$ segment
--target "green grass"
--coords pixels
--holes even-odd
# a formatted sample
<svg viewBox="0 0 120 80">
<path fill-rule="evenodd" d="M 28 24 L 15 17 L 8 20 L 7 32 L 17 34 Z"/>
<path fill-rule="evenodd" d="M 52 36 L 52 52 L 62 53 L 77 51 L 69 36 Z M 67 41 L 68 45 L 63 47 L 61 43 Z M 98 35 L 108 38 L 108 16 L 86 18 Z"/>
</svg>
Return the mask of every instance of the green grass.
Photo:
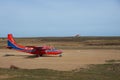
<svg viewBox="0 0 120 80">
<path fill-rule="evenodd" d="M 104 62 L 111 63 L 120 63 L 120 60 L 116 60 L 112 59 L 113 60 L 107 60 Z"/>
<path fill-rule="evenodd" d="M 77 69 L 78 70 L 68 71 L 60 71 L 45 69 L 30 69 L 32 70 L 28 69 L 6 69 L 0 68 L 0 80 L 120 80 L 120 65 L 119 63 L 115 63 L 111 64 L 106 63 L 106 64 L 93 65 L 89 65 L 89 67 L 85 69 L 83 68 L 79 70 Z"/>
</svg>

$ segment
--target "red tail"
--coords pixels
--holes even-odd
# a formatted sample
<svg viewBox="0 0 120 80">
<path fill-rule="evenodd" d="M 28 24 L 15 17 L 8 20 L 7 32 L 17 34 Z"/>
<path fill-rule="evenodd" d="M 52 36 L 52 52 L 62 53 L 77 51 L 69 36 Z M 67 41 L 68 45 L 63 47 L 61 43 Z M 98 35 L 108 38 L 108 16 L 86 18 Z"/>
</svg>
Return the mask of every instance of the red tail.
<svg viewBox="0 0 120 80">
<path fill-rule="evenodd" d="M 18 50 L 22 50 L 26 47 L 21 45 L 20 45 L 16 43 L 12 35 L 13 34 L 8 34 L 8 48 L 16 49 Z"/>
<path fill-rule="evenodd" d="M 13 38 L 12 34 L 8 34 L 8 40 L 15 44 L 16 44 L 15 40 Z"/>
</svg>

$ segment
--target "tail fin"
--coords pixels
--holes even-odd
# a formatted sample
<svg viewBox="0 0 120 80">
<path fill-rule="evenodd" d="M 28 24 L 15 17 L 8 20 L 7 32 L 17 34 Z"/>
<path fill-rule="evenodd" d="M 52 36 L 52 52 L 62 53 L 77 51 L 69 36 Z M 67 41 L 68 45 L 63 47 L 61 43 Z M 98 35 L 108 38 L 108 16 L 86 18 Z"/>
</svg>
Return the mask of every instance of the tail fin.
<svg viewBox="0 0 120 80">
<path fill-rule="evenodd" d="M 13 38 L 12 34 L 8 34 L 8 40 L 12 42 L 12 43 L 16 43 L 14 39 Z"/>
<path fill-rule="evenodd" d="M 7 39 L 8 37 L 7 44 L 8 46 L 7 47 L 11 49 L 12 47 L 13 49 L 13 44 L 16 44 L 15 40 L 13 38 L 12 34 L 8 34 L 8 35 Z"/>
<path fill-rule="evenodd" d="M 8 38 L 7 43 L 8 46 L 6 46 L 10 49 L 11 49 L 21 50 L 25 47 L 17 44 L 16 43 L 12 35 L 13 34 L 8 34 Z"/>
</svg>

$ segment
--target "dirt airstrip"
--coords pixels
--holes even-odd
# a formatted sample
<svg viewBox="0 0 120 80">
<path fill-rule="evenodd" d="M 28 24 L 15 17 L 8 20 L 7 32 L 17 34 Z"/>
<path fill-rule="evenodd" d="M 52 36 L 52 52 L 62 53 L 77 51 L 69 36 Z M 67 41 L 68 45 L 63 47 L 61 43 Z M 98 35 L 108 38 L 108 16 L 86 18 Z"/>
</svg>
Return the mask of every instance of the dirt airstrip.
<svg viewBox="0 0 120 80">
<path fill-rule="evenodd" d="M 88 49 L 78 50 L 63 50 L 64 54 L 63 52 L 63 57 L 53 56 L 41 57 L 37 58 L 30 54 L 26 53 L 13 50 L 5 49 L 0 49 L 0 67 L 3 68 L 10 68 L 11 65 L 14 65 L 20 68 L 27 69 L 39 69 L 44 68 L 56 70 L 60 70 L 65 71 L 72 70 L 77 68 L 81 68 L 87 66 L 89 64 L 100 64 L 105 63 L 105 60 L 120 60 L 120 50 L 108 49 L 90 49 L 86 50 Z"/>
</svg>

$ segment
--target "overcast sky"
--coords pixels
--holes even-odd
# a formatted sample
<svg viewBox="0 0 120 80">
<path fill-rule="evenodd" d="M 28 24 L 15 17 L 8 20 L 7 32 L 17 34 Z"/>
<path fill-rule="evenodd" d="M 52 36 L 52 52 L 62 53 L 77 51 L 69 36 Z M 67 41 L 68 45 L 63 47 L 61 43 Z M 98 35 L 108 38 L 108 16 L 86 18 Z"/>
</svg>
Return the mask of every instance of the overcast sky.
<svg viewBox="0 0 120 80">
<path fill-rule="evenodd" d="M 5 37 L 9 33 L 11 33 L 17 37 L 30 37 L 49 36 L 72 36 L 76 34 L 79 34 L 83 36 L 120 36 L 120 0 L 0 0 L 0 36 Z"/>
</svg>

